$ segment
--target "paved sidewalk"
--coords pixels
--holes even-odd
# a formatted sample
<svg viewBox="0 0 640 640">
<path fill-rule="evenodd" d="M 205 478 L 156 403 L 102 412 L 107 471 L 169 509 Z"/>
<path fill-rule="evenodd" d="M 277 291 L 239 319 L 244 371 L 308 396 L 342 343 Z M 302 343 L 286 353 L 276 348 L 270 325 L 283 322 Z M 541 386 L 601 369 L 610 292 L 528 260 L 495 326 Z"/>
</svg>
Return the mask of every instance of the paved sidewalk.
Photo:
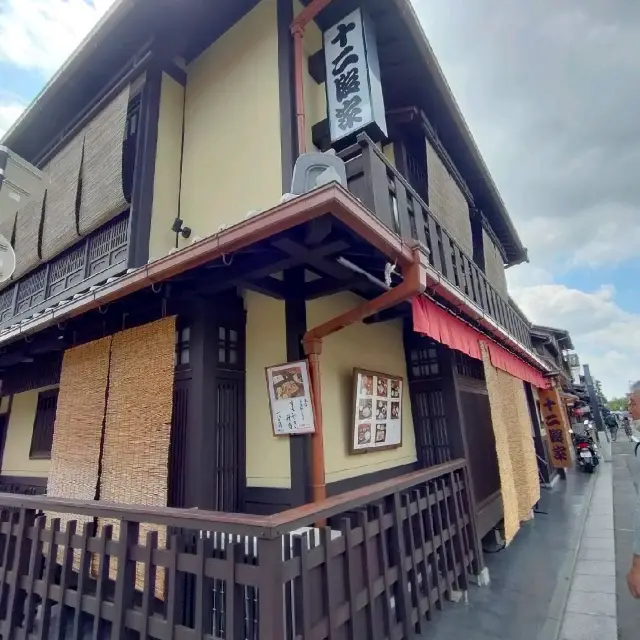
<svg viewBox="0 0 640 640">
<path fill-rule="evenodd" d="M 640 635 L 640 602 L 632 598 L 627 589 L 626 576 L 632 556 L 633 542 L 634 513 L 638 498 L 638 491 L 640 487 L 640 460 L 634 456 L 635 443 L 631 444 L 626 441 L 616 443 L 613 448 L 613 495 L 616 559 L 617 612 L 618 616 L 618 640 L 637 640 Z"/>
<path fill-rule="evenodd" d="M 551 490 L 543 490 L 538 514 L 532 522 L 525 524 L 511 545 L 502 552 L 484 555 L 491 574 L 491 584 L 487 587 L 470 587 L 468 604 L 451 604 L 435 616 L 424 638 L 435 640 L 636 640 L 640 637 L 640 602 L 631 598 L 626 585 L 626 575 L 632 554 L 633 516 L 640 489 L 640 459 L 634 456 L 635 443 L 629 443 L 626 438 L 613 444 L 612 463 L 602 462 L 595 474 L 589 475 L 577 470 L 568 471 L 566 482 L 558 481 Z"/>
<path fill-rule="evenodd" d="M 594 487 L 599 476 L 570 471 L 567 475 L 567 480 L 556 483 L 552 489 L 543 491 L 539 506 L 540 512 L 531 523 L 526 523 L 508 548 L 496 554 L 486 554 L 486 561 L 491 573 L 491 584 L 487 587 L 471 587 L 468 604 L 451 604 L 435 616 L 423 638 L 432 640 L 557 640 L 568 601 L 571 582 L 579 551 L 579 545 L 587 517 Z M 576 609 L 583 596 L 574 596 Z M 580 579 L 580 584 L 586 584 L 589 579 Z M 601 634 L 598 640 L 610 640 Z"/>
<path fill-rule="evenodd" d="M 569 594 L 563 618 L 559 640 L 617 640 L 616 573 L 613 504 L 613 472 L 611 463 L 602 463 L 597 471 L 594 489 L 579 548 L 579 553 L 571 581 Z"/>
</svg>

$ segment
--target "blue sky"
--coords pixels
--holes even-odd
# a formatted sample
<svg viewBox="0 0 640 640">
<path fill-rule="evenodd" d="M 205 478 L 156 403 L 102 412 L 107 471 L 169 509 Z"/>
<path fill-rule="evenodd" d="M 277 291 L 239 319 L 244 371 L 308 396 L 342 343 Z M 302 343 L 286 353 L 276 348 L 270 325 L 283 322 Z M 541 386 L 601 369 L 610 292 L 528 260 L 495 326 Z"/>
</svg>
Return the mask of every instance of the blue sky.
<svg viewBox="0 0 640 640">
<path fill-rule="evenodd" d="M 533 321 L 570 330 L 582 361 L 589 363 L 609 395 L 623 395 L 630 380 L 640 379 L 640 222 L 640 182 L 637 178 L 640 156 L 637 116 L 637 88 L 640 84 L 640 56 L 636 55 L 640 38 L 640 2 L 588 0 L 537 0 L 528 4 L 504 0 L 412 0 L 441 65 L 530 254 L 531 264 L 508 269 L 508 278 L 513 296 Z M 0 0 L 0 137 L 111 5 L 114 0 Z"/>
</svg>

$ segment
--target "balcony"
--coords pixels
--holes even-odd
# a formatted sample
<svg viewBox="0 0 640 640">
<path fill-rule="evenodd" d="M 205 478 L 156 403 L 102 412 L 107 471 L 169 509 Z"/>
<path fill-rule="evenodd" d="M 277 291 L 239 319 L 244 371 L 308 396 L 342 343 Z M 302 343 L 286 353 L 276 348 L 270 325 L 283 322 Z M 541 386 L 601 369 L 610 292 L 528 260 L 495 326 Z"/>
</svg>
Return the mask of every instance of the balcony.
<svg viewBox="0 0 640 640">
<path fill-rule="evenodd" d="M 143 638 L 278 640 L 285 638 L 407 638 L 427 630 L 428 621 L 459 592 L 467 590 L 470 577 L 482 568 L 467 468 L 464 461 L 457 460 L 268 517 L 155 507 L 134 506 L 30 496 L 0 495 L 0 633 L 2 637 Z M 328 527 L 316 528 L 318 522 L 328 522 Z"/>
<path fill-rule="evenodd" d="M 531 348 L 529 324 L 492 285 L 485 274 L 462 249 L 435 217 L 419 194 L 367 136 L 362 134 L 356 144 L 339 153 L 346 163 L 348 188 L 357 197 L 389 228 L 405 239 L 419 242 L 428 249 L 430 265 L 453 286 L 504 330 L 522 344 Z"/>
</svg>

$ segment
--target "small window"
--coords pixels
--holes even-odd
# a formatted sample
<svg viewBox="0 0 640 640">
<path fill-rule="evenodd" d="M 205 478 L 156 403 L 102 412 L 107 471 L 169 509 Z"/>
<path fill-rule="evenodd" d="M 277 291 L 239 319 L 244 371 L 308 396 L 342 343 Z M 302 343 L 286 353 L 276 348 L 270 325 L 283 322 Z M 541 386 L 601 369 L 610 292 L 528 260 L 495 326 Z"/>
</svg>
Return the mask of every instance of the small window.
<svg viewBox="0 0 640 640">
<path fill-rule="evenodd" d="M 175 367 L 186 367 L 190 365 L 190 326 L 185 326 L 177 329 L 175 336 Z"/>
<path fill-rule="evenodd" d="M 36 412 L 29 455 L 30 459 L 51 459 L 51 453 L 58 396 L 58 389 L 40 392 L 38 399 Z"/>
<path fill-rule="evenodd" d="M 218 326 L 218 364 L 226 368 L 235 369 L 240 366 L 239 357 L 239 343 L 238 345 L 239 336 L 237 330 L 227 328 L 223 326 Z"/>
</svg>

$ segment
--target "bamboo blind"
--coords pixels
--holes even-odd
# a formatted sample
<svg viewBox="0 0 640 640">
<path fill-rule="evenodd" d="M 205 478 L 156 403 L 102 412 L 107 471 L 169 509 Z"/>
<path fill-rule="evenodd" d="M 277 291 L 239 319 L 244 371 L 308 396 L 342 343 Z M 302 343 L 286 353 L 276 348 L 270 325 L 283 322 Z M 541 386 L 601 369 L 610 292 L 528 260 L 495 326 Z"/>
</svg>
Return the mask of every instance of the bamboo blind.
<svg viewBox="0 0 640 640">
<path fill-rule="evenodd" d="M 0 218 L 0 234 L 6 238 L 10 243 L 13 243 L 13 238 L 15 226 L 16 217 L 16 213 L 14 210 L 12 213 L 4 216 Z M 11 284 L 11 279 L 0 284 L 0 292 Z"/>
<path fill-rule="evenodd" d="M 16 266 L 12 280 L 16 280 L 36 267 L 41 263 L 39 242 L 44 196 L 44 191 L 31 200 L 22 208 L 18 211 L 16 220 L 14 246 L 16 257 Z"/>
<path fill-rule="evenodd" d="M 84 138 L 84 130 L 71 140 L 60 153 L 53 158 L 44 169 L 50 180 L 45 206 L 42 233 L 42 259 L 47 262 L 75 243 L 78 238 L 76 215 L 76 205 L 82 161 Z"/>
<path fill-rule="evenodd" d="M 175 317 L 170 317 L 116 334 L 112 341 L 110 376 L 100 481 L 100 500 L 129 504 L 167 506 L 169 448 L 173 394 L 175 331 Z M 159 530 L 159 545 L 164 546 L 166 531 Z M 99 525 L 114 524 L 114 538 L 118 531 L 117 523 L 100 520 Z M 162 576 L 158 576 L 157 589 L 161 594 L 163 586 Z M 109 567 L 113 578 L 116 570 L 115 560 Z M 142 589 L 142 573 L 140 568 L 137 584 Z M 141 539 L 145 536 L 148 529 L 142 526 L 140 531 Z"/>
<path fill-rule="evenodd" d="M 123 192 L 122 177 L 122 168 L 123 146 L 126 127 L 129 96 L 129 87 L 127 87 L 89 123 L 86 129 L 82 170 L 82 184 L 79 213 L 79 230 L 81 235 L 87 235 L 126 209 L 128 205 Z"/>
<path fill-rule="evenodd" d="M 66 351 L 63 358 L 53 439 L 50 469 L 47 486 L 47 495 L 82 500 L 94 500 L 98 483 L 101 438 L 108 378 L 111 341 L 110 336 Z M 79 535 L 90 518 L 79 516 L 50 513 L 48 517 L 59 517 L 63 526 L 70 520 L 78 520 Z"/>
<path fill-rule="evenodd" d="M 523 384 L 521 380 L 492 366 L 485 343 L 481 343 L 482 352 L 499 468 L 504 515 L 505 537 L 507 544 L 511 541 L 519 529 L 520 522 L 530 518 L 531 510 L 540 497 L 540 493 L 531 421 L 528 411 Z"/>
</svg>

